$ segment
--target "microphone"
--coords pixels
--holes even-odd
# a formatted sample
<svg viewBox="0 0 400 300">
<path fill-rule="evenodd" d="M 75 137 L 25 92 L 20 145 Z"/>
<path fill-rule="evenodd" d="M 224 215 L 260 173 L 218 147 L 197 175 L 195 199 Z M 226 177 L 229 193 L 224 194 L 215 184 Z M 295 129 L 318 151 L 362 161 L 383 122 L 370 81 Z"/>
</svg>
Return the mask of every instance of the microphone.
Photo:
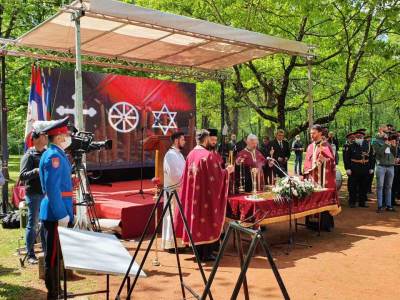
<svg viewBox="0 0 400 300">
<path fill-rule="evenodd" d="M 266 157 L 266 160 L 269 161 L 275 161 L 275 159 L 271 157 Z"/>
</svg>

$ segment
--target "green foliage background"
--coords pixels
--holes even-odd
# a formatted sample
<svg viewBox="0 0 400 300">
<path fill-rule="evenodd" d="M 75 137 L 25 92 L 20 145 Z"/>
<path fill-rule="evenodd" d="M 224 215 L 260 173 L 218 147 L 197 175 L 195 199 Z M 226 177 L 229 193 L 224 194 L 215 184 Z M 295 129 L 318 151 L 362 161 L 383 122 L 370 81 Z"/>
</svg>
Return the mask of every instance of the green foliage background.
<svg viewBox="0 0 400 300">
<path fill-rule="evenodd" d="M 324 0 L 318 1 L 264 0 L 124 0 L 129 3 L 211 21 L 290 39 L 297 39 L 315 47 L 315 65 L 313 69 L 313 95 L 315 102 L 315 119 L 324 118 L 335 110 L 335 114 L 326 123 L 342 140 L 346 132 L 362 127 L 373 130 L 381 123 L 390 122 L 400 128 L 399 74 L 400 70 L 400 1 L 392 1 Z M 285 74 L 292 62 L 292 57 L 285 55 L 274 55 L 252 62 L 257 74 L 261 75 L 263 82 L 258 80 L 249 65 L 244 65 L 228 70 L 229 77 L 226 83 L 227 121 L 229 128 L 241 135 L 251 132 L 258 134 L 271 134 L 278 127 L 285 127 L 291 135 L 301 132 L 305 133 L 307 114 L 307 70 L 304 59 L 297 58 L 289 75 Z M 6 57 L 7 71 L 6 91 L 8 110 L 10 151 L 14 153 L 20 151 L 23 139 L 30 80 L 31 59 L 15 57 Z M 69 1 L 55 0 L 1 0 L 3 9 L 1 35 L 5 35 L 12 16 L 16 14 L 15 22 L 10 31 L 10 37 L 15 38 L 28 31 L 54 13 Z M 199 128 L 204 120 L 211 126 L 220 127 L 220 86 L 217 81 L 197 82 L 197 118 Z M 142 73 L 83 66 L 85 70 L 144 76 L 155 76 Z M 69 68 L 74 68 L 72 64 L 43 62 L 39 65 Z M 284 119 L 279 117 L 278 104 L 283 102 Z M 168 76 L 156 76 L 165 79 L 196 81 Z M 287 90 L 283 92 L 282 87 L 286 75 L 289 82 Z M 242 87 L 238 88 L 238 77 L 239 73 Z M 353 79 L 351 72 L 355 65 Z M 347 94 L 341 99 L 344 90 Z M 271 88 L 267 94 L 266 87 Z M 339 107 L 335 108 L 341 100 Z"/>
</svg>

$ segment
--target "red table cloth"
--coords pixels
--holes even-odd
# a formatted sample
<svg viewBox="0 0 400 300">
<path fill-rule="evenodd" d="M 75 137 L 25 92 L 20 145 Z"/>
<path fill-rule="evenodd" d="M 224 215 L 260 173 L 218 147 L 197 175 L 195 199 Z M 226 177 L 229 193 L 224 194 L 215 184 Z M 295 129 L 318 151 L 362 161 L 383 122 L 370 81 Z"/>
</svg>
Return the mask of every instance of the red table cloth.
<svg viewBox="0 0 400 300">
<path fill-rule="evenodd" d="M 244 199 L 248 195 L 243 194 L 239 195 L 233 195 L 228 197 L 227 214 L 227 218 L 244 221 L 248 223 L 256 222 L 262 220 L 259 224 L 268 224 L 285 221 L 289 220 L 289 214 L 290 208 L 287 202 L 282 203 L 276 202 L 272 199 L 252 200 Z M 293 199 L 291 210 L 292 218 L 296 219 L 325 211 L 329 211 L 331 215 L 337 215 L 341 211 L 338 199 L 337 191 L 332 189 L 316 192 L 302 200 L 297 199 Z"/>
</svg>

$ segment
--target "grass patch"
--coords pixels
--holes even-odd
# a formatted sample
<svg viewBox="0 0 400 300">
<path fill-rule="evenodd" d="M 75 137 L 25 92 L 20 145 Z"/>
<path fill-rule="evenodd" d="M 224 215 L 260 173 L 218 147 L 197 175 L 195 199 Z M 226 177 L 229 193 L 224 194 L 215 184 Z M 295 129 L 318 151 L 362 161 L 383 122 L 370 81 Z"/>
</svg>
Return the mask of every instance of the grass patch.
<svg viewBox="0 0 400 300">
<path fill-rule="evenodd" d="M 45 299 L 46 295 L 41 289 L 42 284 L 38 280 L 38 266 L 27 266 L 27 268 L 21 268 L 16 251 L 18 244 L 18 240 L 24 235 L 24 230 L 16 229 L 6 229 L 0 228 L 0 299 Z M 25 244 L 22 241 L 21 245 Z"/>
<path fill-rule="evenodd" d="M 18 244 L 18 240 L 24 235 L 25 229 L 4 229 L 0 226 L 0 300 L 19 299 L 30 299 L 35 300 L 42 299 L 46 299 L 46 290 L 44 281 L 39 279 L 39 274 L 38 265 L 29 265 L 26 263 L 24 268 L 20 267 L 19 258 L 16 251 Z M 92 276 L 85 279 L 82 275 L 78 274 L 79 280 L 74 280 L 68 284 L 68 291 L 74 293 L 80 293 L 84 291 L 91 291 L 99 289 L 98 280 Z M 94 296 L 89 299 L 98 299 L 98 297 Z M 24 246 L 24 241 L 22 239 L 21 246 Z"/>
</svg>

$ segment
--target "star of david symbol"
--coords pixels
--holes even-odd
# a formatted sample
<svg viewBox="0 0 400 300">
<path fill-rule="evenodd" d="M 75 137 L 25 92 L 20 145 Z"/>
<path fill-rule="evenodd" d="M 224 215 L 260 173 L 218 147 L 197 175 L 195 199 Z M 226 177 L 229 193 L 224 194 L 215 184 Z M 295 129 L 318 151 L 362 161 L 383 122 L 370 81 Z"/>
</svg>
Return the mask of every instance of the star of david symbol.
<svg viewBox="0 0 400 300">
<path fill-rule="evenodd" d="M 175 118 L 177 114 L 177 112 L 173 112 L 169 111 L 169 110 L 165 103 L 160 111 L 152 111 L 153 114 L 155 118 L 154 125 L 153 123 L 152 128 L 160 128 L 164 135 L 166 135 L 169 129 L 173 129 L 177 128 L 177 126 L 175 122 Z M 161 117 L 162 115 L 166 115 L 168 118 L 168 125 L 164 125 L 162 122 Z"/>
</svg>

